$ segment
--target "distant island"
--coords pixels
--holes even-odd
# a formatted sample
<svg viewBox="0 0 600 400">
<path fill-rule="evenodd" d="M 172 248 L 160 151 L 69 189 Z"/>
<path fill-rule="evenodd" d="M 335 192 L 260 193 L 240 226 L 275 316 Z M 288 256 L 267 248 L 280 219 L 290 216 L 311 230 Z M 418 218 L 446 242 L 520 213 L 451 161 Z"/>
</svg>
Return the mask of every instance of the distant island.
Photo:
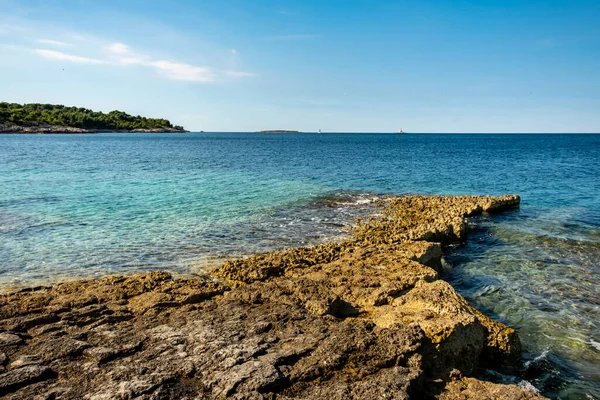
<svg viewBox="0 0 600 400">
<path fill-rule="evenodd" d="M 300 133 L 299 131 L 291 130 L 262 130 L 258 132 L 261 133 Z"/>
<path fill-rule="evenodd" d="M 150 132 L 154 133 L 169 132 L 188 132 L 181 126 L 173 126 L 169 120 L 158 118 L 149 118 L 138 116 L 133 116 L 121 111 L 116 110 L 108 113 L 99 112 L 80 107 L 68 107 L 63 105 L 43 104 L 34 103 L 28 104 L 23 104 L 0 102 L 0 133 L 86 133 L 109 132 Z"/>
</svg>

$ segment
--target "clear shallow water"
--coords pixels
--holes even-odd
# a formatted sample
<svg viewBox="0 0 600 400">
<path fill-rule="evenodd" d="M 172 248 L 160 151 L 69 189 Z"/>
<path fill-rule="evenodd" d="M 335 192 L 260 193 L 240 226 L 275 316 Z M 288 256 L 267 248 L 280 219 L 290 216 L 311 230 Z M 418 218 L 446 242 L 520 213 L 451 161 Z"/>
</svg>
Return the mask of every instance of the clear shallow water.
<svg viewBox="0 0 600 400">
<path fill-rule="evenodd" d="M 503 216 L 478 219 L 476 231 L 466 246 L 454 249 L 448 257 L 450 268 L 446 278 L 483 310 L 519 330 L 527 363 L 521 376 L 549 395 L 564 398 L 600 398 L 600 301 L 599 296 L 600 223 L 600 135 L 467 135 L 313 134 L 194 133 L 178 135 L 101 134 L 97 135 L 0 135 L 0 287 L 27 285 L 65 278 L 157 269 L 188 273 L 226 256 L 326 241 L 343 235 L 354 217 L 370 211 L 370 201 L 384 193 L 491 194 L 519 193 L 522 197 L 521 210 Z"/>
</svg>

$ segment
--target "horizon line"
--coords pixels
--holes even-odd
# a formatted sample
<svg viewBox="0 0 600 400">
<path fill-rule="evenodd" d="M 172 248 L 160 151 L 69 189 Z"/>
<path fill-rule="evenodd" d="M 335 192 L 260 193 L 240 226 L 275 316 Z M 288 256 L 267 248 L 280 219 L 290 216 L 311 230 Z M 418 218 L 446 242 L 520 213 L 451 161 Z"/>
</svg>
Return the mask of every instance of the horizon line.
<svg viewBox="0 0 600 400">
<path fill-rule="evenodd" d="M 401 134 L 397 132 L 387 131 L 320 131 L 304 131 L 282 132 L 264 132 L 253 130 L 188 130 L 189 133 L 253 133 L 270 135 L 275 134 L 285 134 L 287 135 L 300 133 L 321 134 L 388 134 L 403 135 L 410 134 L 433 135 L 437 134 L 448 135 L 468 134 L 479 135 L 494 134 L 517 135 L 523 135 L 527 134 L 534 135 L 552 134 L 559 135 L 584 134 L 600 134 L 600 131 L 596 132 L 404 132 Z"/>
</svg>

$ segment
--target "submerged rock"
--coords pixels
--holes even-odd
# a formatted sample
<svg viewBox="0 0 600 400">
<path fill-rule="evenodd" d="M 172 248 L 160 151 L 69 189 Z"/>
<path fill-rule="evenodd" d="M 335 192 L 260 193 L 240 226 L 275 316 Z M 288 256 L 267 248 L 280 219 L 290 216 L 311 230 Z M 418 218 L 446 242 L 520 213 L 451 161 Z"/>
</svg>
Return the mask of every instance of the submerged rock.
<svg viewBox="0 0 600 400">
<path fill-rule="evenodd" d="M 481 314 L 440 278 L 442 249 L 440 244 L 464 239 L 467 231 L 466 217 L 489 211 L 498 211 L 518 205 L 518 195 L 498 198 L 414 196 L 393 199 L 381 205 L 383 215 L 360 222 L 350 240 L 307 248 L 290 249 L 226 262 L 199 279 L 175 278 L 165 272 L 69 282 L 50 287 L 7 294 L 0 298 L 0 351 L 4 354 L 0 390 L 11 398 L 110 399 L 114 398 L 173 399 L 319 399 L 488 398 L 527 399 L 538 396 L 516 386 L 497 385 L 467 377 L 480 366 L 509 370 L 518 367 L 521 346 L 515 331 Z"/>
</svg>

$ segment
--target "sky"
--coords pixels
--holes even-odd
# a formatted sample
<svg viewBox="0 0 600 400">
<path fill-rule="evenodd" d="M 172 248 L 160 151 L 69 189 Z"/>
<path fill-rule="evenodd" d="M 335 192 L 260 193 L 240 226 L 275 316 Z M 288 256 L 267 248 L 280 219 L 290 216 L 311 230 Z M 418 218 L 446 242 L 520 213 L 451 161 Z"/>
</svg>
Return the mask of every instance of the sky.
<svg viewBox="0 0 600 400">
<path fill-rule="evenodd" d="M 600 132 L 600 0 L 417 0 L 413 1 L 333 0 L 262 1 L 258 0 L 0 0 L 0 101 L 74 105 L 106 112 L 117 109 L 136 115 L 165 118 L 192 131 L 253 131 L 267 129 L 352 132 L 453 132 Z"/>
</svg>

